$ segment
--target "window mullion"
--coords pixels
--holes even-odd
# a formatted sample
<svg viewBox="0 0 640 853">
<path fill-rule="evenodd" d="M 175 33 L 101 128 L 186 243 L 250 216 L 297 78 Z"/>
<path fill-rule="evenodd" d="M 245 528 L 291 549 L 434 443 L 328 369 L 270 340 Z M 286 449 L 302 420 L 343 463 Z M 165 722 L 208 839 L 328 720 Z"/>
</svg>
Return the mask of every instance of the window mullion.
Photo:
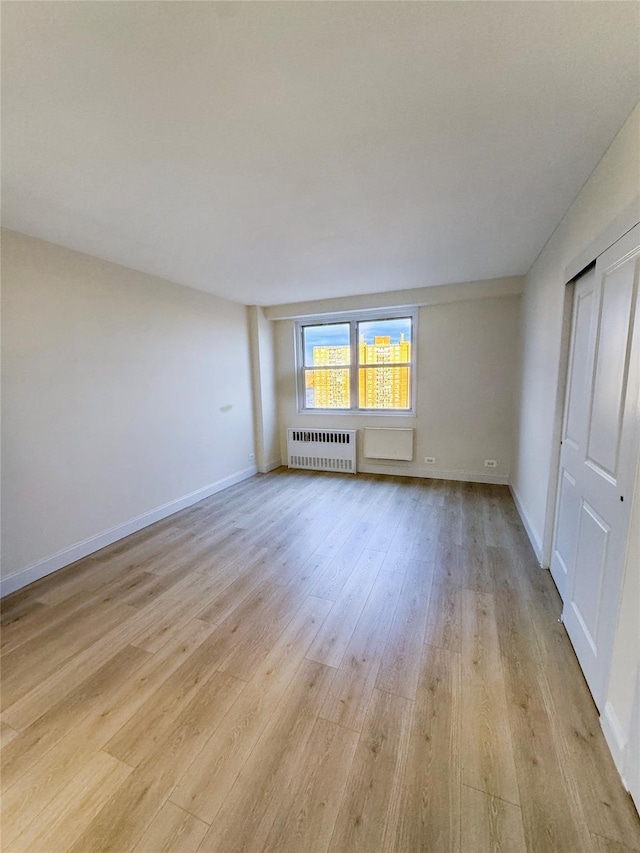
<svg viewBox="0 0 640 853">
<path fill-rule="evenodd" d="M 357 320 L 351 320 L 350 325 L 351 360 L 350 379 L 350 393 L 351 403 L 350 408 L 357 411 L 359 407 L 358 364 L 357 329 Z"/>
</svg>

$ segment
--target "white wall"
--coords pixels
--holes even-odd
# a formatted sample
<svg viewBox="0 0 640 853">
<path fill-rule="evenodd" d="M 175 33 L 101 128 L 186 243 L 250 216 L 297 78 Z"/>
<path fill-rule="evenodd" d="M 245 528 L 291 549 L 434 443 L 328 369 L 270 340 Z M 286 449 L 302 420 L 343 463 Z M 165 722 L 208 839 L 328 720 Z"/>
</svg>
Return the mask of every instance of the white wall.
<svg viewBox="0 0 640 853">
<path fill-rule="evenodd" d="M 367 426 L 415 428 L 414 461 L 387 463 L 359 458 L 358 470 L 401 473 L 420 476 L 442 476 L 507 483 L 511 458 L 514 421 L 514 403 L 519 345 L 519 296 L 487 298 L 420 307 L 419 315 L 417 417 L 326 414 L 297 414 L 293 325 L 291 320 L 276 321 L 276 352 L 281 450 L 286 459 L 286 426 L 358 428 Z M 486 469 L 483 464 L 486 458 L 498 460 L 497 469 Z M 424 456 L 436 457 L 435 465 L 425 465 Z"/>
<path fill-rule="evenodd" d="M 280 465 L 281 461 L 277 419 L 277 406 L 275 376 L 275 344 L 273 323 L 265 318 L 264 309 L 259 306 L 248 306 L 247 311 L 252 367 L 252 379 L 254 410 L 254 424 L 257 468 L 260 472 L 265 473 Z"/>
<path fill-rule="evenodd" d="M 2 234 L 2 462 L 2 574 L 5 593 L 106 543 L 104 533 L 115 527 L 110 540 L 135 527 L 180 507 L 182 503 L 159 509 L 188 495 L 187 503 L 252 472 L 253 433 L 247 324 L 243 306 L 6 230 Z"/>
<path fill-rule="evenodd" d="M 522 374 L 519 399 L 517 442 L 512 477 L 513 491 L 541 562 L 547 565 L 552 532 L 558 433 L 561 412 L 556 404 L 561 356 L 565 269 L 579 255 L 586 264 L 591 247 L 598 246 L 594 256 L 604 250 L 602 235 L 610 235 L 610 242 L 616 239 L 620 224 L 640 221 L 640 104 L 634 110 L 554 233 L 527 275 L 522 303 Z M 638 631 L 640 607 L 640 497 L 637 489 L 632 512 L 630 548 L 626 563 L 622 606 L 620 612 L 603 726 L 619 770 L 624 773 L 625 754 L 632 725 L 632 703 L 640 661 L 640 639 Z"/>
</svg>

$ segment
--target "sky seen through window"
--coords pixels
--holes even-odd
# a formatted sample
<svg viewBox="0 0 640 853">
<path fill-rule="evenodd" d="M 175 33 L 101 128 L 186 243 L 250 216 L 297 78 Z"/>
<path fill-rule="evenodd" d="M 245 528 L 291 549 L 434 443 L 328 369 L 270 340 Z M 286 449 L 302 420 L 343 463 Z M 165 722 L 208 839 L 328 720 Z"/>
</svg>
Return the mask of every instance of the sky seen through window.
<svg viewBox="0 0 640 853">
<path fill-rule="evenodd" d="M 304 345 L 305 365 L 313 365 L 313 347 L 318 346 L 349 346 L 349 323 L 338 323 L 304 327 Z M 392 344 L 400 341 L 402 332 L 406 341 L 411 341 L 411 318 L 406 318 L 367 321 L 360 323 L 360 333 L 364 335 L 366 343 L 373 343 L 375 336 L 390 336 Z"/>
</svg>

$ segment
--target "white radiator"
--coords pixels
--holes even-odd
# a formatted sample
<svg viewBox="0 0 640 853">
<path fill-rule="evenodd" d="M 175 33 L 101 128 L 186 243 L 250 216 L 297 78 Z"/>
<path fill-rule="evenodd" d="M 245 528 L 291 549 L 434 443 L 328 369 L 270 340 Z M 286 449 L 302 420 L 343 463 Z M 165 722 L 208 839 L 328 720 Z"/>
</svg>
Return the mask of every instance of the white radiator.
<svg viewBox="0 0 640 853">
<path fill-rule="evenodd" d="M 356 473 L 356 438 L 357 430 L 316 429 L 308 430 L 289 428 L 287 434 L 288 467 L 328 471 L 338 471 Z"/>
<path fill-rule="evenodd" d="M 364 458 L 391 460 L 413 460 L 413 438 L 414 430 L 410 428 L 364 428 L 363 454 Z"/>
</svg>

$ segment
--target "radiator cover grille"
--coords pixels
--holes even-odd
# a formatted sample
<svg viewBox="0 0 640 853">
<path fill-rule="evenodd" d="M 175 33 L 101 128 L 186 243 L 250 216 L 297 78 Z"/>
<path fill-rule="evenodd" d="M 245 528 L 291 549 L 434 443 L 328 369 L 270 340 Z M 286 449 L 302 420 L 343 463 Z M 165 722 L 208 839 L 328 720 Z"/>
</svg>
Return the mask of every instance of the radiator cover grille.
<svg viewBox="0 0 640 853">
<path fill-rule="evenodd" d="M 305 430 L 289 428 L 287 434 L 288 467 L 293 468 L 301 468 L 310 470 L 337 471 L 352 473 L 356 474 L 356 430 L 346 430 L 324 429 Z"/>
</svg>

